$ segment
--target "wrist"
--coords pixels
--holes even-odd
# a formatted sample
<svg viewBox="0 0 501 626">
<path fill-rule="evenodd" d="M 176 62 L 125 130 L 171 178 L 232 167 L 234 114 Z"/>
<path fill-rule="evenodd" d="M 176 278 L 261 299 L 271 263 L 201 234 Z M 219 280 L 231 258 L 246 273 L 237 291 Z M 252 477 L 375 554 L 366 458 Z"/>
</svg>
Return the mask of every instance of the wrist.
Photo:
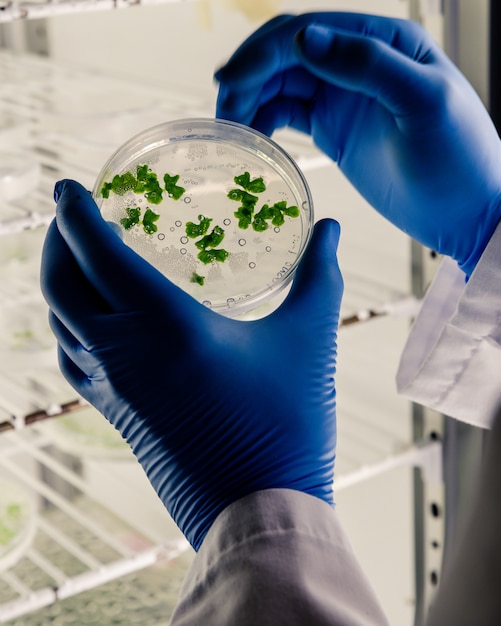
<svg viewBox="0 0 501 626">
<path fill-rule="evenodd" d="M 471 253 L 462 261 L 458 261 L 458 266 L 466 274 L 466 281 L 470 278 L 493 236 L 500 224 L 501 220 L 501 197 L 497 197 L 486 212 L 484 219 L 482 219 L 476 232 L 476 236 Z"/>
</svg>

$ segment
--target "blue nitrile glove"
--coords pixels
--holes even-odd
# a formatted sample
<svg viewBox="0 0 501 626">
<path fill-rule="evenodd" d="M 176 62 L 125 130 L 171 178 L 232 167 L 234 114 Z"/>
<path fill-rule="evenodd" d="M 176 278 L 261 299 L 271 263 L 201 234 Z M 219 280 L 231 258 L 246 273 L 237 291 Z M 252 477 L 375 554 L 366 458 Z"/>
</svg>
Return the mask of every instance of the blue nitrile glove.
<svg viewBox="0 0 501 626">
<path fill-rule="evenodd" d="M 133 449 L 163 503 L 194 548 L 198 549 L 217 515 L 233 501 L 261 489 L 286 488 L 302 491 L 332 503 L 336 432 L 334 375 L 336 358 L 336 337 L 343 284 L 336 257 L 340 227 L 330 219 L 318 223 L 287 300 L 269 317 L 249 323 L 228 319 L 206 308 L 177 287 L 122 242 L 119 236 L 102 218 L 90 194 L 76 182 L 64 181 L 56 187 L 59 197 L 55 221 L 50 225 L 43 252 L 41 280 L 43 293 L 50 307 L 50 323 L 60 345 L 60 367 L 71 385 L 113 423 Z"/>
<path fill-rule="evenodd" d="M 375 208 L 398 227 L 426 246 L 454 258 L 468 276 L 473 271 L 501 216 L 501 143 L 487 112 L 472 87 L 427 33 L 414 22 L 368 15 L 332 12 L 276 17 L 251 35 L 216 74 L 220 86 L 216 115 L 246 124 L 270 135 L 276 128 L 288 126 L 310 134 L 318 147 L 336 162 L 349 180 Z"/>
</svg>

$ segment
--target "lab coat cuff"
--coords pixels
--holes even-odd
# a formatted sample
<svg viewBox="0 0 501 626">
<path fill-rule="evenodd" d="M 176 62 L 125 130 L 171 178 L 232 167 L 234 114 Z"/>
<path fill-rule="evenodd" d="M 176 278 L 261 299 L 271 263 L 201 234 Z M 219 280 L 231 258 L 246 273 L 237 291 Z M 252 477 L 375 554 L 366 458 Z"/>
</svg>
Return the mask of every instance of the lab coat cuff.
<svg viewBox="0 0 501 626">
<path fill-rule="evenodd" d="M 367 580 L 339 523 L 335 510 L 320 499 L 297 491 L 285 489 L 271 489 L 254 493 L 230 505 L 219 515 L 206 537 L 185 580 L 171 626 L 207 624 L 250 626 L 274 626 L 281 623 L 290 626 L 387 626 L 388 622 Z"/>
<path fill-rule="evenodd" d="M 445 258 L 428 292 L 410 334 L 402 356 L 397 375 L 397 387 L 399 392 L 414 401 L 462 421 L 481 427 L 490 428 L 495 410 L 501 400 L 501 224 L 499 224 L 467 284 L 464 274 L 451 259 Z"/>
</svg>

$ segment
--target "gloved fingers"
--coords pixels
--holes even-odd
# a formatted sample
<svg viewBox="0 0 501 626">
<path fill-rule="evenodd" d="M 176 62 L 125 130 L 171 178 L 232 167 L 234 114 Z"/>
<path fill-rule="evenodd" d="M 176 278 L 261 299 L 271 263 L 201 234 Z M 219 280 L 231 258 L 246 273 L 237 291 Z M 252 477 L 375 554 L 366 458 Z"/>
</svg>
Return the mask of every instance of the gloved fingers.
<svg viewBox="0 0 501 626">
<path fill-rule="evenodd" d="M 63 180 L 55 186 L 59 197 L 57 207 L 56 219 L 58 228 L 82 272 L 88 281 L 115 312 L 126 312 L 135 310 L 139 307 L 148 308 L 158 305 L 160 298 L 169 299 L 169 310 L 171 315 L 186 318 L 188 314 L 198 303 L 168 280 L 163 275 L 126 245 L 112 228 L 104 221 L 96 204 L 89 193 L 79 183 L 69 180 Z"/>
<path fill-rule="evenodd" d="M 296 66 L 277 74 L 273 74 L 266 83 L 260 86 L 258 91 L 254 87 L 250 89 L 233 90 L 221 85 L 218 95 L 216 109 L 216 116 L 225 119 L 233 119 L 243 124 L 252 125 L 252 121 L 259 109 L 278 97 L 283 97 L 307 103 L 314 99 L 318 89 L 319 81 L 310 71 L 300 66 Z"/>
<path fill-rule="evenodd" d="M 218 91 L 215 110 L 215 118 L 230 120 L 249 126 L 254 113 L 258 106 L 259 100 L 256 96 L 256 88 L 251 88 L 250 90 L 244 89 L 240 91 L 231 89 L 224 85 L 220 85 Z"/>
<path fill-rule="evenodd" d="M 344 286 L 342 277 L 337 258 L 337 251 L 340 234 L 340 226 L 337 221 L 330 219 L 325 219 L 318 222 L 315 226 L 310 243 L 297 270 L 292 287 L 285 301 L 277 312 L 277 317 L 290 316 L 296 319 L 298 324 L 307 328 L 310 336 L 315 336 L 314 329 L 320 327 L 328 332 L 336 334 Z M 327 337 L 321 336 L 320 341 L 328 341 Z"/>
<path fill-rule="evenodd" d="M 338 87 L 375 99 L 398 118 L 406 118 L 420 108 L 420 99 L 425 105 L 424 98 L 429 98 L 429 89 L 420 88 L 425 81 L 429 85 L 430 78 L 426 64 L 415 61 L 385 42 L 374 37 L 344 32 L 322 24 L 313 24 L 298 32 L 295 40 L 298 55 L 309 70 L 321 79 Z"/>
<path fill-rule="evenodd" d="M 309 21 L 305 16 L 282 15 L 274 18 L 253 33 L 235 52 L 226 64 L 215 73 L 215 77 L 220 83 L 216 107 L 216 116 L 250 125 L 261 103 L 265 103 L 283 90 L 284 74 L 293 68 L 298 68 L 299 62 L 293 43 L 294 34 Z"/>
<path fill-rule="evenodd" d="M 363 14 L 342 12 L 316 12 L 295 16 L 280 16 L 270 21 L 255 32 L 239 47 L 226 64 L 217 71 L 215 75 L 220 84 L 216 116 L 249 124 L 260 102 L 267 100 L 263 88 L 274 76 L 278 76 L 304 62 L 304 57 L 295 43 L 296 34 L 310 25 L 322 25 L 340 33 L 358 35 L 362 39 L 366 38 L 383 43 L 409 59 L 424 62 L 432 55 L 431 51 L 437 49 L 432 39 L 419 25 L 410 21 Z M 344 58 L 341 62 L 349 62 L 349 58 Z"/>
<path fill-rule="evenodd" d="M 274 73 L 282 71 L 298 63 L 294 55 L 290 55 L 287 45 L 295 32 L 305 24 L 297 25 L 298 16 L 290 15 L 281 15 L 273 18 L 255 31 L 239 46 L 226 63 L 215 72 L 214 77 L 221 84 L 227 84 L 240 89 L 253 89 L 261 87 Z M 283 48 L 282 52 L 279 48 Z"/>
<path fill-rule="evenodd" d="M 67 381 L 74 389 L 77 389 L 79 394 L 85 399 L 90 402 L 92 402 L 91 384 L 89 377 L 84 373 L 78 367 L 64 351 L 62 347 L 58 345 L 58 362 L 60 370 Z"/>
<path fill-rule="evenodd" d="M 287 126 L 294 129 L 307 134 L 311 134 L 310 108 L 307 102 L 292 98 L 285 98 L 279 97 L 259 108 L 255 116 L 249 125 L 253 128 L 270 137 L 276 129 L 282 128 Z"/>
<path fill-rule="evenodd" d="M 97 314 L 103 314 L 111 311 L 108 304 L 93 287 L 85 277 L 59 231 L 55 220 L 50 225 L 47 233 L 42 254 L 41 271 L 41 286 L 42 292 L 50 308 L 67 326 L 82 344 L 86 345 L 85 332 L 84 333 L 85 322 Z"/>
<path fill-rule="evenodd" d="M 78 368 L 81 372 L 90 377 L 97 370 L 97 363 L 96 359 L 91 352 L 87 350 L 57 316 L 51 310 L 49 313 L 49 325 L 58 342 L 59 346 L 64 352 Z"/>
<path fill-rule="evenodd" d="M 215 77 L 219 82 L 241 89 L 257 88 L 266 82 L 272 74 L 286 70 L 298 63 L 293 41 L 297 32 L 311 24 L 321 24 L 350 33 L 363 35 L 378 39 L 389 44 L 410 58 L 416 59 L 427 53 L 427 49 L 434 46 L 431 36 L 416 23 L 411 21 L 359 13 L 341 12 L 312 12 L 298 15 L 280 15 L 267 22 L 248 37 L 231 56 L 227 63 L 217 70 Z"/>
</svg>

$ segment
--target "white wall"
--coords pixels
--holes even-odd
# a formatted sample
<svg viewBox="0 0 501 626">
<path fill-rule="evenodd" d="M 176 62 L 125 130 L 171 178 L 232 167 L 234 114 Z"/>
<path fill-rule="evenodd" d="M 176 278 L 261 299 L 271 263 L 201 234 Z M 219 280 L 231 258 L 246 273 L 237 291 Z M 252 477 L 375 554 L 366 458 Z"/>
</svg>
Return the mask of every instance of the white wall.
<svg viewBox="0 0 501 626">
<path fill-rule="evenodd" d="M 241 41 L 256 28 L 261 20 L 251 20 L 240 10 L 228 6 L 234 4 L 246 5 L 246 2 L 215 0 L 211 3 L 175 2 L 165 5 L 138 7 L 118 11 L 64 16 L 49 20 L 51 55 L 57 60 L 115 73 L 137 79 L 168 84 L 171 79 L 176 82 L 209 86 L 215 69 L 224 62 Z M 307 10 L 338 10 L 367 11 L 406 17 L 408 13 L 408 0 L 354 0 L 350 1 L 318 0 L 313 4 L 305 1 L 290 0 L 267 2 L 252 0 L 263 7 L 259 14 L 265 17 L 269 8 L 279 7 L 279 12 L 301 12 Z"/>
</svg>

